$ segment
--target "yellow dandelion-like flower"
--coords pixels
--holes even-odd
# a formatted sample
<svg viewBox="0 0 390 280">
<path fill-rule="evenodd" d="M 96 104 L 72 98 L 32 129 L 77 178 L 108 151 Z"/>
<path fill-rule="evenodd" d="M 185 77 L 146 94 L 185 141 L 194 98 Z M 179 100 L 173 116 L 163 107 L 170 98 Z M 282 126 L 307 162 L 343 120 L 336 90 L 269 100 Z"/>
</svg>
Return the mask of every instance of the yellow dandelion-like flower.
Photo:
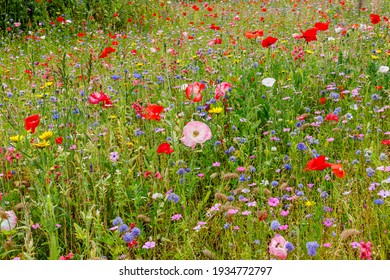
<svg viewBox="0 0 390 280">
<path fill-rule="evenodd" d="M 304 204 L 308 207 L 311 207 L 315 205 L 316 203 L 313 201 L 308 201 Z"/>
<path fill-rule="evenodd" d="M 52 138 L 53 132 L 51 131 L 47 131 L 45 132 L 38 137 L 42 140 L 46 140 L 50 138 L 51 136 Z"/>
<path fill-rule="evenodd" d="M 207 112 L 209 113 L 214 114 L 220 114 L 223 110 L 223 108 L 221 107 L 216 107 L 211 109 Z"/>
<path fill-rule="evenodd" d="M 118 117 L 116 115 L 112 115 L 107 118 L 111 119 L 116 119 Z"/>
<path fill-rule="evenodd" d="M 17 136 L 13 136 L 9 138 L 11 141 L 15 142 L 22 141 L 24 137 L 25 136 L 15 135 Z"/>
<path fill-rule="evenodd" d="M 133 147 L 134 144 L 131 142 L 127 142 L 126 144 L 129 148 Z"/>
<path fill-rule="evenodd" d="M 374 59 L 378 59 L 380 57 L 373 55 L 371 55 L 371 58 Z"/>
<path fill-rule="evenodd" d="M 50 142 L 49 142 L 45 140 L 44 141 L 34 144 L 33 145 L 38 148 L 43 148 L 49 146 L 50 146 Z"/>
<path fill-rule="evenodd" d="M 306 50 L 306 53 L 311 54 L 315 53 L 314 52 L 310 50 Z"/>
</svg>

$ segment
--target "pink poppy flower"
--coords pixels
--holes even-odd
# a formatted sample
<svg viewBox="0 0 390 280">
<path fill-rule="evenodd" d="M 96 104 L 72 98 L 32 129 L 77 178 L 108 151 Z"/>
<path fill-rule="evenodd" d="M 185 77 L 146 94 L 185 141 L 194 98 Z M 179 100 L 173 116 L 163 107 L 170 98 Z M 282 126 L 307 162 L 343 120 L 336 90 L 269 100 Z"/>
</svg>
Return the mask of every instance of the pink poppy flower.
<svg viewBox="0 0 390 280">
<path fill-rule="evenodd" d="M 103 103 L 103 107 L 105 108 L 112 107 L 113 105 L 111 101 L 109 96 L 102 92 L 93 92 L 88 98 L 90 104 L 98 104 L 101 102 Z"/>
<path fill-rule="evenodd" d="M 6 211 L 4 212 L 0 212 L 0 231 L 10 231 L 16 227 L 17 222 L 17 218 L 14 212 L 15 211 Z M 0 209 L 1 211 L 1 207 Z"/>
<path fill-rule="evenodd" d="M 184 144 L 185 145 L 192 148 L 193 149 L 195 149 L 196 144 L 199 144 L 198 143 L 202 145 L 206 141 L 211 139 L 212 135 L 211 129 L 205 123 L 197 121 L 191 121 L 183 128 L 183 132 L 184 136 L 180 139 Z"/>
<path fill-rule="evenodd" d="M 269 253 L 279 259 L 284 260 L 287 258 L 287 250 L 286 246 L 287 242 L 281 235 L 276 235 L 271 241 L 268 248 L 269 248 Z"/>
<path fill-rule="evenodd" d="M 219 83 L 215 90 L 215 99 L 218 100 L 224 97 L 226 93 L 227 92 L 229 91 L 232 85 L 226 82 L 222 82 L 220 85 Z"/>
</svg>

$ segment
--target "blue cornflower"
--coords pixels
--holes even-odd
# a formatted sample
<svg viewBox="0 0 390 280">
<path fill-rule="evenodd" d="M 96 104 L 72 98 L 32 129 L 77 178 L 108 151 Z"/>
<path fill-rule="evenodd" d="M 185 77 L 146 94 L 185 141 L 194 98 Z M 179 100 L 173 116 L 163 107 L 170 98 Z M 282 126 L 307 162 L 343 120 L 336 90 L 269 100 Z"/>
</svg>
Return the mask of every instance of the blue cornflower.
<svg viewBox="0 0 390 280">
<path fill-rule="evenodd" d="M 375 203 L 373 204 L 380 205 L 384 204 L 384 200 L 380 199 L 375 199 L 373 202 Z"/>
<path fill-rule="evenodd" d="M 378 100 L 379 98 L 378 94 L 373 94 L 372 96 L 372 100 Z"/>
<path fill-rule="evenodd" d="M 297 146 L 298 149 L 302 151 L 307 149 L 307 146 L 303 143 L 299 143 Z"/>
<path fill-rule="evenodd" d="M 228 201 L 234 201 L 235 200 L 234 196 L 228 196 Z"/>
<path fill-rule="evenodd" d="M 275 180 L 271 182 L 271 185 L 274 187 L 278 186 L 278 181 L 275 181 Z"/>
<path fill-rule="evenodd" d="M 184 168 L 180 168 L 177 172 L 178 175 L 182 175 L 186 173 L 186 172 Z"/>
<path fill-rule="evenodd" d="M 287 248 L 288 252 L 292 252 L 294 249 L 293 243 L 292 245 L 290 242 L 287 242 L 286 245 L 286 250 Z"/>
<path fill-rule="evenodd" d="M 110 77 L 115 81 L 121 78 L 121 76 L 119 75 L 114 75 Z"/>
<path fill-rule="evenodd" d="M 139 228 L 135 227 L 131 230 L 131 233 L 134 237 L 135 238 L 140 235 L 141 231 Z"/>
<path fill-rule="evenodd" d="M 177 194 L 173 193 L 172 193 L 168 195 L 167 199 L 168 201 L 172 201 L 176 203 L 180 200 L 180 198 Z"/>
<path fill-rule="evenodd" d="M 234 162 L 236 162 L 236 157 L 235 156 L 231 156 L 230 158 L 229 156 L 229 161 Z"/>
<path fill-rule="evenodd" d="M 224 229 L 227 229 L 231 226 L 229 225 L 231 224 L 227 223 L 225 224 L 224 225 Z"/>
<path fill-rule="evenodd" d="M 284 167 L 286 170 L 291 170 L 291 165 L 289 164 L 285 164 Z"/>
<path fill-rule="evenodd" d="M 134 237 L 131 233 L 126 233 L 125 235 L 124 233 L 123 239 L 125 242 L 129 242 L 133 241 Z"/>
<path fill-rule="evenodd" d="M 123 222 L 121 218 L 120 217 L 116 217 L 113 221 L 114 222 L 112 222 L 114 226 L 116 226 L 120 224 L 123 224 Z"/>
<path fill-rule="evenodd" d="M 372 168 L 370 167 L 366 169 L 367 175 L 367 176 L 371 177 L 374 176 L 375 172 L 376 171 Z"/>
<path fill-rule="evenodd" d="M 312 242 L 308 242 L 306 243 L 306 247 L 308 251 L 308 253 L 311 257 L 316 256 L 317 252 L 317 247 L 318 249 L 319 245 L 316 241 Z"/>
<path fill-rule="evenodd" d="M 126 224 L 122 224 L 121 226 L 120 224 L 119 231 L 121 233 L 127 232 L 129 228 Z"/>
<path fill-rule="evenodd" d="M 142 78 L 142 74 L 138 73 L 134 73 L 134 77 L 135 79 L 139 79 Z"/>
<path fill-rule="evenodd" d="M 278 229 L 279 228 L 281 224 L 278 222 L 280 221 L 274 220 L 271 222 L 271 229 L 274 230 Z"/>
</svg>

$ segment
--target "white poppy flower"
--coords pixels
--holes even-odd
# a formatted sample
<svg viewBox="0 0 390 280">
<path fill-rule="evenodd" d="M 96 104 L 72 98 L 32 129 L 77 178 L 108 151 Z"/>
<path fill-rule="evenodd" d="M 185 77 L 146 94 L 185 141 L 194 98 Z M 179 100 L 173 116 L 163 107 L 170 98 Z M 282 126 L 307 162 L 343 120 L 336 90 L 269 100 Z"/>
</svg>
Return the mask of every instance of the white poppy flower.
<svg viewBox="0 0 390 280">
<path fill-rule="evenodd" d="M 378 70 L 378 72 L 382 73 L 386 73 L 385 74 L 389 72 L 389 67 L 387 66 L 380 66 Z"/>
<path fill-rule="evenodd" d="M 276 80 L 273 78 L 266 78 L 262 80 L 262 84 L 267 87 L 272 87 Z"/>
</svg>

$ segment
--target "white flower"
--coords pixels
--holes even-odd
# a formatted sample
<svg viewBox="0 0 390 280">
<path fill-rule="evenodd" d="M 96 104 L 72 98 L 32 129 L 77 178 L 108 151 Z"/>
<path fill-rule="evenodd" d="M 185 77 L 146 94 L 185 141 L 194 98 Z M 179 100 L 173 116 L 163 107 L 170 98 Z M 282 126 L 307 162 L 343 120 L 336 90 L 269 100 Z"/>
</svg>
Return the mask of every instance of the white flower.
<svg viewBox="0 0 390 280">
<path fill-rule="evenodd" d="M 335 41 L 335 38 L 331 37 L 328 37 L 328 41 Z"/>
<path fill-rule="evenodd" d="M 385 74 L 389 72 L 389 67 L 387 66 L 380 66 L 378 70 L 378 72 L 382 73 L 386 73 Z"/>
<path fill-rule="evenodd" d="M 0 210 L 0 231 L 10 231 L 15 228 L 17 222 L 17 218 L 14 212 L 13 211 L 9 211 L 1 212 L 1 207 Z"/>
<path fill-rule="evenodd" d="M 180 88 L 182 91 L 186 90 L 186 89 L 188 86 L 188 84 L 184 84 L 180 86 Z"/>
<path fill-rule="evenodd" d="M 266 78 L 262 80 L 262 84 L 267 87 L 272 87 L 276 80 L 273 78 Z"/>
<path fill-rule="evenodd" d="M 343 29 L 342 27 L 336 27 L 335 30 L 336 33 L 340 33 Z"/>
</svg>

